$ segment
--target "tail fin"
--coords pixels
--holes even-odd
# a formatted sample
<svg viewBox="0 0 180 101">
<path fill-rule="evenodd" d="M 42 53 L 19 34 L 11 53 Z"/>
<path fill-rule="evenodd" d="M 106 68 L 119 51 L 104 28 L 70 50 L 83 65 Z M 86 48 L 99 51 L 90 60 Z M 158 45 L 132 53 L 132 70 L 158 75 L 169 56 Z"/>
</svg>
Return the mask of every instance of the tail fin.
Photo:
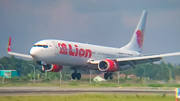
<svg viewBox="0 0 180 101">
<path fill-rule="evenodd" d="M 9 52 L 11 52 L 11 37 L 9 37 L 9 40 L 7 50 Z"/>
<path fill-rule="evenodd" d="M 143 41 L 144 40 L 145 28 L 146 21 L 147 11 L 145 10 L 143 10 L 141 17 L 137 26 L 134 32 L 133 36 L 131 40 L 128 44 L 121 48 L 134 51 L 141 53 L 142 53 Z"/>
</svg>

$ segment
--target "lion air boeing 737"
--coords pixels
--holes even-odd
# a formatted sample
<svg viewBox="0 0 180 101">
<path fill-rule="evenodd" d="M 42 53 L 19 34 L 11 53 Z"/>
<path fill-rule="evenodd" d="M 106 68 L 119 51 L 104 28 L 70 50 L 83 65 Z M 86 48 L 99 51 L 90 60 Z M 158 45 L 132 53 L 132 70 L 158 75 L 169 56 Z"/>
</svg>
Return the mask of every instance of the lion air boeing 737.
<svg viewBox="0 0 180 101">
<path fill-rule="evenodd" d="M 144 10 L 141 17 L 139 22 L 129 43 L 123 47 L 119 48 L 115 48 L 88 44 L 75 42 L 60 40 L 49 39 L 36 42 L 30 51 L 30 55 L 21 54 L 13 52 L 11 52 L 11 37 L 9 38 L 9 42 L 7 50 L 8 54 L 32 59 L 38 64 L 42 66 L 42 71 L 58 72 L 62 70 L 63 66 L 71 66 L 74 71 L 74 73 L 72 73 L 72 79 L 81 79 L 81 74 L 77 73 L 77 69 L 88 69 L 99 70 L 107 73 L 104 73 L 104 78 L 107 79 L 113 79 L 113 77 L 112 72 L 126 70 L 126 69 L 135 68 L 136 65 L 146 63 L 152 63 L 156 61 L 158 61 L 162 59 L 162 57 L 180 55 L 180 52 L 164 54 L 156 55 L 144 56 L 141 54 L 142 50 L 145 32 L 145 25 L 146 21 L 147 11 Z"/>
</svg>

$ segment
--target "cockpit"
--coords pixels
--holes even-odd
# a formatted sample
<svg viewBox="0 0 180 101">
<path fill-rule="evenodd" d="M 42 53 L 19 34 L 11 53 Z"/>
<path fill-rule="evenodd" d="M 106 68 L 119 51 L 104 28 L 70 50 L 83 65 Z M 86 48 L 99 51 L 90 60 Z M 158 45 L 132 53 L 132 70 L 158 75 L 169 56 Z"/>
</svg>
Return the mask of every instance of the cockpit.
<svg viewBox="0 0 180 101">
<path fill-rule="evenodd" d="M 41 47 L 48 48 L 48 45 L 44 45 L 36 44 L 32 47 Z"/>
<path fill-rule="evenodd" d="M 53 48 L 53 42 L 52 44 L 51 40 L 42 40 L 40 41 L 39 41 L 35 43 L 34 44 L 31 49 L 30 52 L 31 56 L 37 61 L 48 61 L 45 59 L 48 59 L 55 54 L 54 53 L 55 48 Z"/>
</svg>

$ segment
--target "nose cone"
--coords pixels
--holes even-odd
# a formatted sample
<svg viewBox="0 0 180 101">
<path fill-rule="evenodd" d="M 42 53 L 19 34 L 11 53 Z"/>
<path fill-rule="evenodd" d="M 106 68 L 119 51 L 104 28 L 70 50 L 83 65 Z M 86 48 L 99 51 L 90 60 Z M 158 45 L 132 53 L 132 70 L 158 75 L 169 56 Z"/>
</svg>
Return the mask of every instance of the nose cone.
<svg viewBox="0 0 180 101">
<path fill-rule="evenodd" d="M 30 51 L 31 56 L 35 59 L 38 59 L 39 51 L 40 50 L 35 47 L 32 47 Z"/>
</svg>

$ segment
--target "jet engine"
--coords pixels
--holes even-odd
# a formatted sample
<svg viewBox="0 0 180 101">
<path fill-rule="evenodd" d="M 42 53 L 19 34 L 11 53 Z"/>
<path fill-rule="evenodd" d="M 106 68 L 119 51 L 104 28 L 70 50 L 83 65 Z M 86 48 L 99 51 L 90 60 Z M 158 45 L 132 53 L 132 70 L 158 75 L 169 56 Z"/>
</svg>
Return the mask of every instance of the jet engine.
<svg viewBox="0 0 180 101">
<path fill-rule="evenodd" d="M 63 68 L 63 66 L 59 65 L 53 65 L 55 64 L 50 65 L 52 64 L 48 64 L 46 65 L 42 65 L 42 71 L 56 72 L 58 72 L 62 70 Z"/>
<path fill-rule="evenodd" d="M 100 62 L 99 61 L 98 68 L 99 70 L 103 72 L 113 72 L 118 70 L 118 66 L 116 62 L 115 61 L 108 59 L 106 59 L 104 60 Z"/>
</svg>

